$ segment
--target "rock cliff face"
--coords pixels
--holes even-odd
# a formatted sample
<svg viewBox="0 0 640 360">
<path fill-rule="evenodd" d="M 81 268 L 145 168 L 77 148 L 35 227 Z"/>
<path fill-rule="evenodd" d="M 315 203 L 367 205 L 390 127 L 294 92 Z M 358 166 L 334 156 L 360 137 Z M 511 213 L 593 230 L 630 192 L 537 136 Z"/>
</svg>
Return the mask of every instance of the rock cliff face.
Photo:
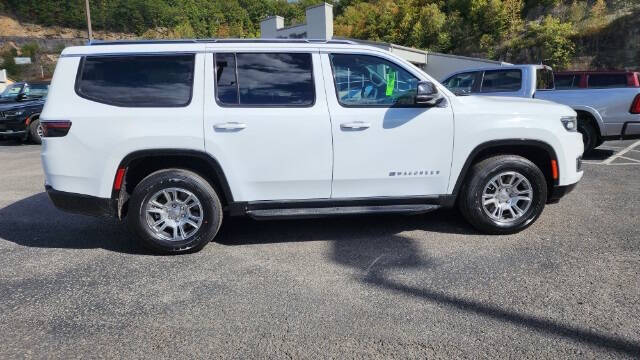
<svg viewBox="0 0 640 360">
<path fill-rule="evenodd" d="M 578 56 L 591 57 L 590 67 L 594 68 L 609 69 L 617 69 L 640 70 L 640 8 L 632 13 L 618 18 L 612 22 L 606 27 L 599 32 L 591 35 L 576 39 L 577 48 L 581 50 Z"/>
<path fill-rule="evenodd" d="M 0 15 L 0 37 L 23 37 L 43 39 L 88 39 L 87 30 L 67 28 L 57 26 L 49 27 L 34 24 L 22 23 L 12 18 L 5 15 Z M 131 34 L 100 31 L 94 31 L 94 37 L 107 40 L 124 39 L 130 39 L 137 36 Z"/>
<path fill-rule="evenodd" d="M 0 54 L 14 49 L 19 56 L 23 54 L 23 47 L 37 45 L 38 52 L 33 58 L 33 65 L 20 65 L 18 74 L 11 74 L 16 80 L 36 80 L 47 79 L 52 76 L 59 54 L 64 47 L 86 44 L 88 39 L 87 31 L 56 26 L 48 27 L 20 22 L 8 16 L 0 15 Z M 98 31 L 94 33 L 94 38 L 111 40 L 136 38 L 133 34 Z"/>
</svg>

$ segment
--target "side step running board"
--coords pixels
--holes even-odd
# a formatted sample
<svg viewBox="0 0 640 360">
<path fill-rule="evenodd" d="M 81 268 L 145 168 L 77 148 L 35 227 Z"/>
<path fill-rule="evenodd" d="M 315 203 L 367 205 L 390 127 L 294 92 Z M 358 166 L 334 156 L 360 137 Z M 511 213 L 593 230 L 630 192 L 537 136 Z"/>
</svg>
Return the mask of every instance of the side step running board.
<svg viewBox="0 0 640 360">
<path fill-rule="evenodd" d="M 429 212 L 441 207 L 437 205 L 416 204 L 418 205 L 390 205 L 368 206 L 323 207 L 317 208 L 299 208 L 277 209 L 251 210 L 247 211 L 247 215 L 255 219 L 261 220 L 295 218 L 311 218 L 333 216 L 371 214 L 417 214 Z"/>
</svg>

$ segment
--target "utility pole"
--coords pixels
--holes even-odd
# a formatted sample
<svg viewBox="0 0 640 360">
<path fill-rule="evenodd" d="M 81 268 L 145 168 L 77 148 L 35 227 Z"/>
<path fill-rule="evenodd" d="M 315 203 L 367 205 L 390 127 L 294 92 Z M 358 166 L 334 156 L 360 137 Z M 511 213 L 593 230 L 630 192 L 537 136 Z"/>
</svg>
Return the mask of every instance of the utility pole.
<svg viewBox="0 0 640 360">
<path fill-rule="evenodd" d="M 91 22 L 91 18 L 90 9 L 89 0 L 85 0 L 86 8 L 86 13 L 88 29 L 88 33 L 89 41 L 92 41 L 93 39 L 92 27 Z"/>
</svg>

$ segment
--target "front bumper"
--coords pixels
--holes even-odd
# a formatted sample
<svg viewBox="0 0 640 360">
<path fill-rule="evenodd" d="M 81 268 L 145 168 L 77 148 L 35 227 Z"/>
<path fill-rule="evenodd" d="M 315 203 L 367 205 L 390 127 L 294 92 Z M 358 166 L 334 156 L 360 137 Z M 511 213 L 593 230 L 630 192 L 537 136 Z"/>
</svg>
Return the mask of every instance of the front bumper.
<svg viewBox="0 0 640 360">
<path fill-rule="evenodd" d="M 53 189 L 50 185 L 45 185 L 45 188 L 53 204 L 59 209 L 67 212 L 98 217 L 105 217 L 109 218 L 115 216 L 117 207 L 116 202 L 111 199 L 95 197 L 87 195 L 73 193 L 60 191 Z"/>
<path fill-rule="evenodd" d="M 20 131 L 4 130 L 0 130 L 0 136 L 10 136 L 23 137 L 27 135 L 27 131 L 26 130 Z"/>
<path fill-rule="evenodd" d="M 17 118 L 13 118 L 9 117 L 10 118 L 0 118 L 0 135 L 5 136 L 24 136 L 27 134 L 26 119 Z"/>
</svg>

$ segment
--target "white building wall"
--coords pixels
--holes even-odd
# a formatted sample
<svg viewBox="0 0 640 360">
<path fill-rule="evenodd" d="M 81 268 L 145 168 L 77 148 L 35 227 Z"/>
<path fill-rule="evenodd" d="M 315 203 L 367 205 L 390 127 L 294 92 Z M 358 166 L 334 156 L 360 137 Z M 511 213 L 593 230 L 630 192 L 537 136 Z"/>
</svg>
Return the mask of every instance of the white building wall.
<svg viewBox="0 0 640 360">
<path fill-rule="evenodd" d="M 262 20 L 260 24 L 261 32 L 261 38 L 286 38 L 297 39 L 301 38 L 325 40 L 329 40 L 333 38 L 333 5 L 326 3 L 309 7 L 305 11 L 306 19 L 306 23 L 295 25 L 288 27 L 284 27 L 284 19 L 280 16 L 272 16 Z"/>
<path fill-rule="evenodd" d="M 440 80 L 447 75 L 457 71 L 471 68 L 484 67 L 490 65 L 508 65 L 504 63 L 483 59 L 443 54 L 387 43 L 348 39 L 378 47 L 392 52 L 422 69 L 436 79 Z M 279 38 L 329 40 L 333 39 L 333 6 L 326 3 L 306 8 L 306 23 L 288 27 L 284 27 L 284 18 L 280 16 L 272 16 L 260 21 L 261 37 L 272 39 Z"/>
<path fill-rule="evenodd" d="M 512 65 L 508 63 L 484 59 L 467 57 L 429 52 L 427 57 L 428 61 L 424 69 L 427 73 L 441 82 L 449 74 L 467 69 L 490 66 L 497 66 Z"/>
</svg>

